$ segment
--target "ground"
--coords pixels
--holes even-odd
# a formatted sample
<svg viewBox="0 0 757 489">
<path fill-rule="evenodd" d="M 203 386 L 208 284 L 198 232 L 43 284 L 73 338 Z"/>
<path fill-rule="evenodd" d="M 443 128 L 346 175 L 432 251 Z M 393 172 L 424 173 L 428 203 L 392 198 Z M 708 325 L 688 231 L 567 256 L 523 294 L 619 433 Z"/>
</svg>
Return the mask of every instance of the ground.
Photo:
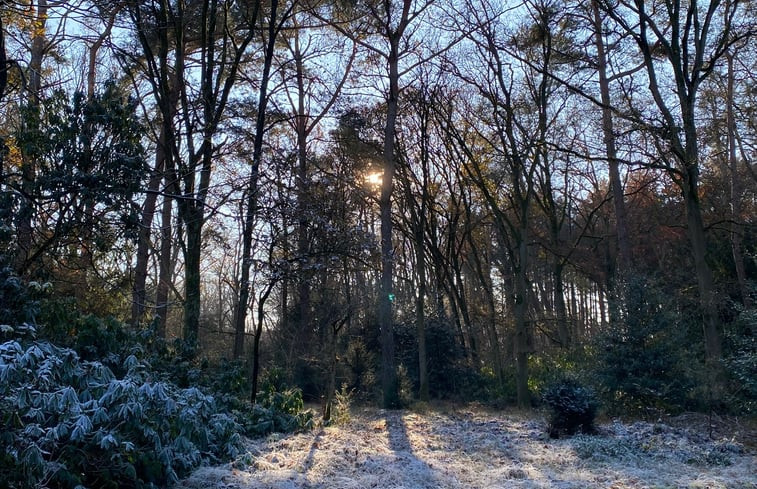
<svg viewBox="0 0 757 489">
<path fill-rule="evenodd" d="M 471 488 L 639 489 L 644 488 L 757 489 L 757 458 L 753 444 L 754 432 L 737 422 L 691 415 L 651 422 L 629 422 L 609 421 L 600 425 L 597 435 L 584 435 L 554 440 L 545 435 L 545 421 L 531 414 L 494 412 L 472 407 L 417 412 L 368 409 L 353 412 L 350 421 L 340 425 L 292 435 L 275 435 L 248 442 L 246 454 L 232 464 L 219 467 L 203 467 L 176 488 L 223 489 L 348 489 L 369 488 L 392 489 Z"/>
</svg>

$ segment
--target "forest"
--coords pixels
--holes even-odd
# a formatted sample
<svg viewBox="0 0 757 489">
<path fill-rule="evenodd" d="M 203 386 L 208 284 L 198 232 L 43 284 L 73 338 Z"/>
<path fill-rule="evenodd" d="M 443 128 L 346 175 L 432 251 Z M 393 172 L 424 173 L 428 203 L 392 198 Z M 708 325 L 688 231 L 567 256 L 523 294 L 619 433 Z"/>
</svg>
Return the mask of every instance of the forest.
<svg viewBox="0 0 757 489">
<path fill-rule="evenodd" d="M 647 420 L 690 412 L 755 420 L 757 398 L 757 3 L 744 0 L 82 0 L 7 0 L 0 2 L 0 446 L 0 487 L 162 487 L 176 483 L 197 467 L 239 458 L 247 438 L 340 424 L 356 406 L 424 411 L 436 402 L 551 413 L 548 430 L 553 437 L 594 432 L 595 415 Z"/>
</svg>

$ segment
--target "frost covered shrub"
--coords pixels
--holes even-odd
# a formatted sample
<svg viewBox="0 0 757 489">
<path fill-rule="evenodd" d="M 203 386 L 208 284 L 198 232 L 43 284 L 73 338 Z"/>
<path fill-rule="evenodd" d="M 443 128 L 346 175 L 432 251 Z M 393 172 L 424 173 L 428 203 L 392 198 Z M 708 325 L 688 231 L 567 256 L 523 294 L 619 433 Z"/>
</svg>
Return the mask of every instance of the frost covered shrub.
<svg viewBox="0 0 757 489">
<path fill-rule="evenodd" d="M 213 399 L 196 389 L 180 389 L 170 383 L 152 380 L 145 364 L 130 356 L 125 360 L 126 375 L 120 378 L 100 362 L 82 360 L 75 351 L 40 340 L 24 347 L 18 340 L 0 344 L 0 444 L 9 448 L 0 461 L 0 478 L 11 487 L 142 487 L 162 486 L 175 481 L 205 460 L 214 460 L 236 455 L 239 441 L 238 426 L 233 419 L 217 410 Z"/>
<path fill-rule="evenodd" d="M 551 437 L 556 438 L 563 434 L 573 435 L 578 432 L 589 433 L 594 432 L 594 422 L 599 405 L 594 392 L 590 389 L 581 385 L 577 380 L 565 378 L 554 383 L 545 389 L 542 396 L 544 402 L 550 409 L 549 433 Z"/>
</svg>

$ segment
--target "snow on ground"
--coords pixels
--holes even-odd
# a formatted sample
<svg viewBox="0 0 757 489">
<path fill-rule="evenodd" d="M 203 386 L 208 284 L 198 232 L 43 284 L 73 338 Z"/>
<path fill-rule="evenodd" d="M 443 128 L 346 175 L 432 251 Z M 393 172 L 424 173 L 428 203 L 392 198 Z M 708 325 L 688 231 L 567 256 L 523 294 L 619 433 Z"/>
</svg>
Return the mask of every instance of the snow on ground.
<svg viewBox="0 0 757 489">
<path fill-rule="evenodd" d="M 292 435 L 272 435 L 264 439 L 248 441 L 246 455 L 226 466 L 201 468 L 178 485 L 176 489 L 361 489 L 368 488 L 391 489 L 471 489 L 475 488 L 634 489 L 692 488 L 701 489 L 757 489 L 757 458 L 753 447 L 746 448 L 734 438 L 712 438 L 698 426 L 640 422 L 625 424 L 616 421 L 601 426 L 598 435 L 552 440 L 545 436 L 545 421 L 520 414 L 495 412 L 469 407 L 446 411 L 433 411 L 421 414 L 407 411 L 362 410 L 355 412 L 348 424 Z"/>
</svg>

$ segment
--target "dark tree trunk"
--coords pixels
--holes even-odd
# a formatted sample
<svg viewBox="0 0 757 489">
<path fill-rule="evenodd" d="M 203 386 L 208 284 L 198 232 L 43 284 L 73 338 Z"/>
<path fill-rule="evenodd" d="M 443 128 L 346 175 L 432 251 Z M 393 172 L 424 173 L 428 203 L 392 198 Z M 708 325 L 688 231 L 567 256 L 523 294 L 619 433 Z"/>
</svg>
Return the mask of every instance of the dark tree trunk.
<svg viewBox="0 0 757 489">
<path fill-rule="evenodd" d="M 395 144 L 399 89 L 398 52 L 399 36 L 390 38 L 390 52 L 388 58 L 390 87 L 387 102 L 387 116 L 384 130 L 383 169 L 383 176 L 379 200 L 381 247 L 381 290 L 378 306 L 382 359 L 381 364 L 381 378 L 383 394 L 383 404 L 385 408 L 395 408 L 399 406 L 398 383 L 395 362 L 392 303 L 394 298 L 393 283 L 394 252 L 392 234 L 392 204 L 393 180 L 395 172 Z"/>
<path fill-rule="evenodd" d="M 263 71 L 259 89 L 252 162 L 248 181 L 245 218 L 243 225 L 243 242 L 241 275 L 239 283 L 239 299 L 235 316 L 235 335 L 233 355 L 237 359 L 243 355 L 246 318 L 250 292 L 250 270 L 252 263 L 252 245 L 253 231 L 258 203 L 258 185 L 262 155 L 268 98 L 268 86 L 276 39 L 279 31 L 278 18 L 278 0 L 272 0 L 270 6 L 270 13 L 268 25 Z"/>
<path fill-rule="evenodd" d="M 600 93 L 602 105 L 602 122 L 603 140 L 607 156 L 610 181 L 615 217 L 615 228 L 617 236 L 617 265 L 614 272 L 622 282 L 632 266 L 632 254 L 628 230 L 623 187 L 620 177 L 619 166 L 612 112 L 609 81 L 607 75 L 607 58 L 603 36 L 603 31 L 598 0 L 592 0 L 595 45 L 597 50 L 597 57 Z"/>
<path fill-rule="evenodd" d="M 34 241 L 33 232 L 33 216 L 34 210 L 33 199 L 37 168 L 36 155 L 22 153 L 21 182 L 22 196 L 19 211 L 16 216 L 17 251 L 14 262 L 14 270 L 20 275 L 24 275 L 30 265 L 30 259 L 33 254 Z M 34 33 L 32 37 L 29 66 L 28 87 L 28 104 L 33 118 L 31 122 L 35 127 L 26 128 L 27 131 L 39 131 L 39 123 L 40 101 L 42 94 L 42 70 L 43 60 L 46 53 L 46 24 L 48 17 L 48 0 L 37 0 L 36 16 L 33 21 L 34 25 Z"/>
</svg>

